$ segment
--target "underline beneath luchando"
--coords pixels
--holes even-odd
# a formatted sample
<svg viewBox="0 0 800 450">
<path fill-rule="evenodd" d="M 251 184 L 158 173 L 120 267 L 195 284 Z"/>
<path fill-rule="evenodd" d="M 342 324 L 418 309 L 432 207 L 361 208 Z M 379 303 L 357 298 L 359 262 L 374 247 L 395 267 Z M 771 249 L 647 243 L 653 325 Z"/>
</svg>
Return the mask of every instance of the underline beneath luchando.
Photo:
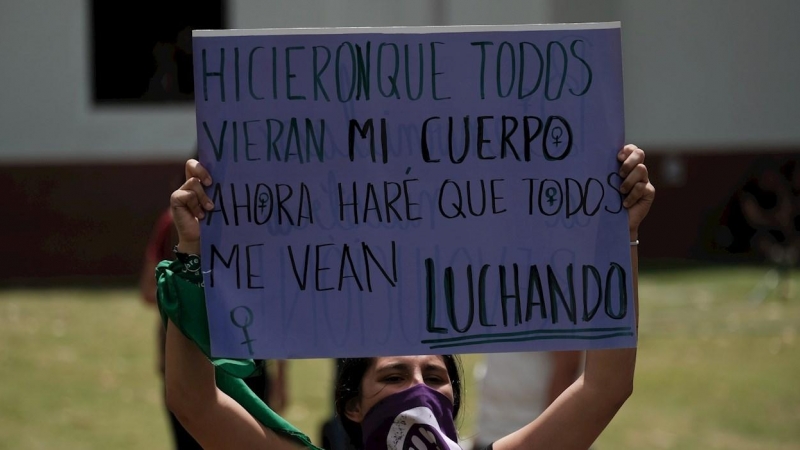
<svg viewBox="0 0 800 450">
<path fill-rule="evenodd" d="M 595 340 L 634 335 L 630 327 L 611 327 L 609 328 L 592 328 L 568 330 L 537 330 L 505 333 L 472 335 L 449 338 L 421 340 L 422 344 L 431 344 L 430 349 L 467 346 L 498 342 L 514 342 L 540 340 L 565 339 L 576 340 Z M 588 333 L 608 333 L 606 334 L 586 334 Z"/>
</svg>

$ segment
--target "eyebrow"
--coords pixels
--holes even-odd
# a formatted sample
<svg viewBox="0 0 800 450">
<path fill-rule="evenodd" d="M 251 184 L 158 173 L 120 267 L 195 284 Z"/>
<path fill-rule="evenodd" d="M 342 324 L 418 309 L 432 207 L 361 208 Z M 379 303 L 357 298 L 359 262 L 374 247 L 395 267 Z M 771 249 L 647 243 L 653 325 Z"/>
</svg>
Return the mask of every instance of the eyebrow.
<svg viewBox="0 0 800 450">
<path fill-rule="evenodd" d="M 423 372 L 434 371 L 447 373 L 447 370 L 445 366 L 435 364 L 431 363 L 426 363 L 428 364 L 424 364 L 422 368 Z"/>
<path fill-rule="evenodd" d="M 410 365 L 406 363 L 400 362 L 390 364 L 377 369 L 375 373 L 380 373 L 394 371 L 401 371 L 406 372 L 410 371 Z M 440 372 L 447 373 L 446 367 L 432 363 L 426 363 L 422 365 L 422 372 Z"/>
<path fill-rule="evenodd" d="M 398 371 L 409 371 L 410 367 L 407 363 L 398 362 L 396 363 L 390 364 L 377 369 L 376 372 L 379 373 L 393 371 L 397 370 Z"/>
</svg>

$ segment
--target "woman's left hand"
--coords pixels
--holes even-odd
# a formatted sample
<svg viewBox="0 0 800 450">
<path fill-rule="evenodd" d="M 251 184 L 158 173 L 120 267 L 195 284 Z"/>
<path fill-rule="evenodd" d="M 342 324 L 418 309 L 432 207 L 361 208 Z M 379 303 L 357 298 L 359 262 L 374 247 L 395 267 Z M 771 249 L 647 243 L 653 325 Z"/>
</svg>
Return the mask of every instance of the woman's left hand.
<svg viewBox="0 0 800 450">
<path fill-rule="evenodd" d="M 622 204 L 628 209 L 631 240 L 638 240 L 638 228 L 648 213 L 655 197 L 655 187 L 650 183 L 647 168 L 644 164 L 645 152 L 635 145 L 627 144 L 618 154 L 617 158 L 622 163 L 619 173 L 623 180 L 620 186 L 620 190 L 625 196 Z"/>
</svg>

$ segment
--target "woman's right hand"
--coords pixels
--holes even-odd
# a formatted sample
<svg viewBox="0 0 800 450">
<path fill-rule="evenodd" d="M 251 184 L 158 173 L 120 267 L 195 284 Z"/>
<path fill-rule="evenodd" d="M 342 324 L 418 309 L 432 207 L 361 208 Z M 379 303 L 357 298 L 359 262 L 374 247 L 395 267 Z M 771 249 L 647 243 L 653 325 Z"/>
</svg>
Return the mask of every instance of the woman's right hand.
<svg viewBox="0 0 800 450">
<path fill-rule="evenodd" d="M 205 193 L 204 186 L 212 185 L 212 180 L 207 170 L 196 160 L 191 159 L 186 162 L 185 169 L 185 183 L 177 190 L 173 192 L 170 198 L 170 205 L 174 224 L 179 237 L 178 250 L 183 253 L 200 254 L 200 230 L 199 221 L 205 217 L 206 212 L 214 208 L 213 203 Z"/>
</svg>

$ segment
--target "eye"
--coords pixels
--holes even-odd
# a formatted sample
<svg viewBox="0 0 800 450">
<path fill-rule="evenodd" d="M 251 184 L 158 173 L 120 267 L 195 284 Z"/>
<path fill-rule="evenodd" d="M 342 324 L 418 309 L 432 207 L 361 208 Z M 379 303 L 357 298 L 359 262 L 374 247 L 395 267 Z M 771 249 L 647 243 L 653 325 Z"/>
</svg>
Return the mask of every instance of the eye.
<svg viewBox="0 0 800 450">
<path fill-rule="evenodd" d="M 435 376 L 429 376 L 425 377 L 425 382 L 428 384 L 439 385 L 448 383 L 448 380 L 443 378 L 443 377 L 437 375 Z"/>
<path fill-rule="evenodd" d="M 402 382 L 403 380 L 402 376 L 401 376 L 397 374 L 393 374 L 387 376 L 382 379 L 382 382 L 390 384 Z"/>
</svg>

